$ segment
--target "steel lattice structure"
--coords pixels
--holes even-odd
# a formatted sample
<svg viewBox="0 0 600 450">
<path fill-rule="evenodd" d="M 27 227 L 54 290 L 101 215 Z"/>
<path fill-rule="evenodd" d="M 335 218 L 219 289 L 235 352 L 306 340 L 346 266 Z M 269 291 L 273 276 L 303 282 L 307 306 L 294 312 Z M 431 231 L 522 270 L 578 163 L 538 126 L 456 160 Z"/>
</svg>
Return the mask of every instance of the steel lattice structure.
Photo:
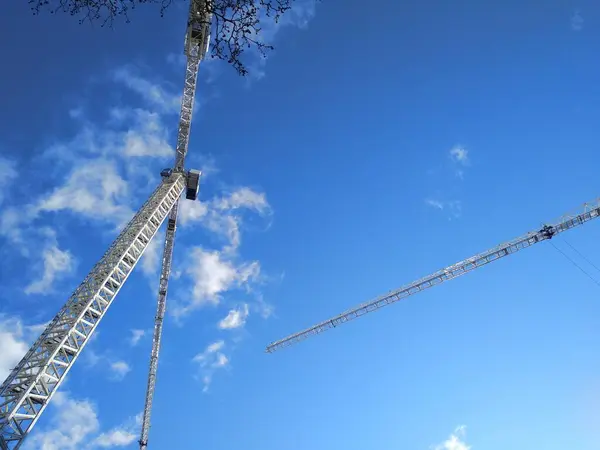
<svg viewBox="0 0 600 450">
<path fill-rule="evenodd" d="M 139 442 L 141 450 L 147 447 L 151 412 L 158 362 L 176 228 L 179 198 L 185 189 L 187 199 L 195 200 L 198 194 L 200 171 L 186 171 L 184 167 L 188 146 L 199 64 L 208 49 L 211 23 L 211 0 L 191 0 L 185 40 L 185 53 L 187 57 L 185 80 L 177 138 L 174 168 L 161 171 L 162 180 L 159 186 L 128 224 L 19 363 L 0 387 L 0 450 L 18 450 L 59 387 L 159 228 L 168 215 L 168 221 L 164 246 L 149 372 L 141 434 Z"/>
<path fill-rule="evenodd" d="M 565 216 L 554 225 L 546 225 L 539 230 L 531 232 L 479 254 L 445 268 L 434 273 L 370 301 L 362 304 L 343 313 L 304 330 L 272 343 L 267 346 L 266 351 L 270 353 L 297 343 L 309 337 L 323 332 L 403 299 L 427 289 L 470 272 L 480 267 L 548 239 L 558 234 L 581 225 L 600 216 L 600 198 L 593 203 L 584 205 L 584 210 L 580 214 Z"/>
<path fill-rule="evenodd" d="M 211 23 L 210 4 L 202 0 L 192 0 L 190 4 L 184 51 L 187 56 L 184 86 L 177 136 L 174 172 L 183 172 L 188 148 L 199 64 L 208 49 L 210 37 L 210 27 Z M 165 312 L 177 221 L 178 206 L 174 205 L 170 213 L 166 231 L 159 284 L 158 295 L 148 379 L 139 445 L 140 450 L 146 450 L 148 443 L 152 405 L 154 395 L 164 316 Z M 197 187 L 199 179 L 195 179 L 191 185 L 192 191 Z M 192 194 L 197 196 L 197 189 Z"/>
<path fill-rule="evenodd" d="M 0 387 L 0 448 L 7 450 L 18 449 L 43 412 L 83 349 L 160 226 L 178 200 L 185 187 L 186 177 L 181 173 L 174 173 L 165 178 L 97 263 Z"/>
</svg>

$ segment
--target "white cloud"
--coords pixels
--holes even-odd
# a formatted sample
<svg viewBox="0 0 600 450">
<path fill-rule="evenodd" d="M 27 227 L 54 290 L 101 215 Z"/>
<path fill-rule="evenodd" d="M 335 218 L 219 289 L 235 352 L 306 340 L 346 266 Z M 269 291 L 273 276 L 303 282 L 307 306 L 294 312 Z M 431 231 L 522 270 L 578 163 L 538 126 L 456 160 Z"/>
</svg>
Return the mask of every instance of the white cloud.
<svg viewBox="0 0 600 450">
<path fill-rule="evenodd" d="M 259 193 L 247 187 L 242 187 L 221 198 L 215 200 L 215 205 L 218 210 L 231 210 L 244 208 L 256 211 L 260 214 L 264 214 L 270 211 L 270 207 L 263 192 Z"/>
<path fill-rule="evenodd" d="M 253 306 L 256 311 L 260 314 L 263 319 L 267 319 L 273 315 L 274 311 L 274 306 L 266 302 L 263 298 L 262 294 L 259 293 L 256 297 L 256 302 Z"/>
<path fill-rule="evenodd" d="M 13 161 L 6 158 L 0 156 L 0 204 L 2 204 L 4 197 L 5 192 L 10 185 L 17 177 L 16 165 Z"/>
<path fill-rule="evenodd" d="M 132 430 L 129 430 L 117 428 L 107 432 L 103 433 L 96 438 L 95 441 L 96 446 L 103 448 L 120 447 L 126 446 L 130 444 L 136 440 L 137 436 Z"/>
<path fill-rule="evenodd" d="M 203 352 L 197 354 L 192 360 L 193 362 L 198 363 L 200 367 L 201 377 L 203 384 L 203 392 L 207 392 L 211 383 L 214 372 L 218 369 L 227 367 L 229 364 L 229 359 L 222 351 L 225 345 L 224 340 L 219 340 L 208 345 Z"/>
<path fill-rule="evenodd" d="M 175 158 L 175 151 L 168 141 L 168 134 L 166 129 L 162 123 L 160 116 L 156 113 L 141 109 L 136 109 L 131 112 L 136 122 L 133 127 L 129 129 L 120 137 L 121 146 L 116 149 L 121 154 L 127 157 L 132 157 Z"/>
<path fill-rule="evenodd" d="M 58 144 L 45 155 L 58 155 L 54 169 L 47 172 L 49 177 L 59 174 L 51 188 L 17 209 L 1 208 L 0 233 L 14 242 L 37 232 L 39 223 L 65 212 L 94 223 L 114 227 L 122 226 L 133 214 L 132 206 L 137 207 L 144 199 L 135 196 L 140 186 L 140 172 L 149 170 L 150 161 L 173 156 L 173 148 L 168 145 L 169 137 L 160 115 L 142 109 L 114 108 L 111 119 L 105 125 L 87 124 L 84 110 L 72 111 L 82 131 L 69 141 Z M 130 445 L 135 437 L 134 429 L 124 425 L 109 429 L 102 427 L 94 404 L 86 399 L 77 399 L 59 390 L 47 411 L 49 425 L 40 424 L 29 440 L 29 448 L 45 450 L 66 450 L 116 447 Z M 261 273 L 258 261 L 242 262 L 235 254 L 199 249 L 191 258 L 202 263 L 199 269 L 186 274 L 193 279 L 192 289 L 195 294 L 187 308 L 192 308 L 204 302 L 217 302 L 227 289 L 247 287 Z M 258 212 L 261 216 L 271 213 L 265 195 L 246 188 L 241 188 L 217 199 L 210 206 L 213 212 L 209 214 L 207 205 L 199 202 L 181 202 L 190 207 L 186 216 L 182 207 L 181 222 L 197 223 L 206 220 L 204 227 L 226 237 L 234 249 L 240 245 L 241 210 Z M 17 320 L 0 322 L 0 382 L 28 349 L 27 339 L 34 327 L 27 327 Z M 60 274 L 73 267 L 73 256 L 48 240 L 48 247 L 43 256 L 45 265 L 41 280 L 29 286 L 30 292 L 45 291 Z M 221 340 L 206 348 L 206 362 L 196 361 L 204 373 L 202 379 L 207 390 L 215 371 L 229 366 L 230 362 Z M 115 380 L 124 378 L 131 369 L 127 362 L 112 359 L 88 346 L 85 352 L 89 361 Z M 148 87 L 135 78 L 127 84 L 157 106 L 160 112 L 179 111 L 179 98 L 176 105 L 166 89 L 140 91 Z M 161 238 L 157 236 L 154 241 L 159 245 L 154 257 L 149 247 L 142 263 L 142 270 L 154 271 L 158 268 Z M 132 329 L 130 344 L 137 345 L 145 331 Z M 3 180 L 14 179 L 15 175 L 9 174 Z M 41 185 L 48 185 L 51 180 L 46 178 Z"/>
<path fill-rule="evenodd" d="M 456 219 L 460 217 L 462 213 L 462 202 L 458 200 L 452 200 L 444 201 L 437 199 L 433 198 L 429 198 L 424 201 L 427 205 L 435 209 L 446 212 L 448 216 L 449 220 Z"/>
<path fill-rule="evenodd" d="M 470 450 L 472 447 L 468 446 L 464 440 L 466 432 L 466 426 L 458 426 L 455 430 L 450 436 L 449 438 L 442 443 L 437 445 L 433 447 L 433 450 Z"/>
<path fill-rule="evenodd" d="M 222 340 L 214 342 L 208 345 L 206 349 L 206 352 L 210 354 L 214 353 L 220 350 L 224 347 L 225 344 L 223 340 Z"/>
<path fill-rule="evenodd" d="M 225 367 L 229 362 L 229 360 L 224 354 L 220 353 L 217 356 L 216 360 L 212 365 L 212 367 L 216 368 Z"/>
<path fill-rule="evenodd" d="M 73 255 L 67 250 L 61 250 L 58 246 L 55 230 L 44 228 L 40 231 L 46 236 L 47 241 L 42 252 L 43 269 L 41 278 L 30 283 L 25 289 L 25 294 L 48 294 L 52 292 L 52 287 L 55 281 L 63 276 L 72 272 L 75 264 Z"/>
<path fill-rule="evenodd" d="M 465 166 L 469 164 L 469 153 L 467 149 L 462 146 L 457 145 L 452 148 L 449 153 L 452 160 L 457 163 L 461 165 Z"/>
<path fill-rule="evenodd" d="M 584 20 L 579 10 L 576 10 L 571 17 L 570 22 L 572 30 L 577 31 L 581 31 L 583 28 Z"/>
<path fill-rule="evenodd" d="M 110 352 L 98 352 L 91 345 L 87 345 L 83 352 L 84 361 L 86 364 L 86 368 L 92 368 L 98 366 L 102 371 L 106 371 L 108 381 L 118 382 L 122 381 L 125 377 L 132 369 L 130 365 L 125 361 L 113 357 Z M 133 332 L 129 340 L 129 344 L 133 346 L 133 342 L 136 337 Z M 134 331 L 142 331 L 140 330 L 131 330 Z M 97 332 L 92 336 L 93 338 Z M 101 362 L 100 366 L 97 365 Z"/>
<path fill-rule="evenodd" d="M 0 315 L 0 380 L 4 381 L 11 371 L 26 353 L 29 347 L 25 336 L 26 332 L 25 328 L 20 320 L 16 318 L 12 318 Z"/>
<path fill-rule="evenodd" d="M 137 329 L 132 329 L 131 332 L 131 336 L 129 340 L 130 345 L 132 346 L 136 346 L 139 342 L 141 338 L 145 336 L 146 332 L 145 330 Z"/>
<path fill-rule="evenodd" d="M 425 201 L 427 205 L 428 205 L 434 208 L 442 210 L 444 209 L 444 205 L 443 202 L 440 201 L 435 199 L 426 199 Z"/>
<path fill-rule="evenodd" d="M 0 235 L 5 237 L 13 243 L 20 246 L 23 242 L 23 234 L 21 226 L 27 219 L 26 214 L 24 214 L 23 208 L 9 207 L 3 209 L 0 213 Z M 22 253 L 27 253 L 27 248 L 21 247 Z"/>
<path fill-rule="evenodd" d="M 248 304 L 245 304 L 240 308 L 230 310 L 226 317 L 221 320 L 218 325 L 220 329 L 233 329 L 243 327 L 249 314 L 249 309 Z"/>
<path fill-rule="evenodd" d="M 196 247 L 190 250 L 185 272 L 192 281 L 192 285 L 189 300 L 183 305 L 176 305 L 172 312 L 175 317 L 181 317 L 198 308 L 207 304 L 218 305 L 221 299 L 221 295 L 234 288 L 249 287 L 251 283 L 258 279 L 260 272 L 260 265 L 258 261 L 239 263 L 234 262 L 230 257 L 216 250 L 206 250 L 200 247 Z"/>
<path fill-rule="evenodd" d="M 53 411 L 49 426 L 45 428 L 38 428 L 31 435 L 25 443 L 25 449 L 34 450 L 70 450 L 123 447 L 132 443 L 136 437 L 134 428 L 139 421 L 130 419 L 108 431 L 98 434 L 101 428 L 96 407 L 92 402 L 86 399 L 81 400 L 73 398 L 68 392 L 60 391 L 55 393 L 51 404 Z"/>
<path fill-rule="evenodd" d="M 160 84 L 150 82 L 150 81 L 135 74 L 129 68 L 122 68 L 114 71 L 114 79 L 124 84 L 130 89 L 138 94 L 147 102 L 159 108 L 162 113 L 178 114 L 181 106 L 181 99 L 180 95 L 167 92 Z"/>
<path fill-rule="evenodd" d="M 68 141 L 55 143 L 44 152 L 42 157 L 53 161 L 54 165 L 60 167 L 60 178 L 54 188 L 44 193 L 31 204 L 2 211 L 0 219 L 0 234 L 17 244 L 23 244 L 24 227 L 41 218 L 42 214 L 68 211 L 93 222 L 109 223 L 120 229 L 133 215 L 132 202 L 136 207 L 140 201 L 132 195 L 140 187 L 140 181 L 159 183 L 157 173 L 149 171 L 148 162 L 154 159 L 174 159 L 174 149 L 169 143 L 171 137 L 159 114 L 142 108 L 126 107 L 115 107 L 110 110 L 112 118 L 102 125 L 87 123 L 81 112 L 77 117 L 79 132 Z M 14 176 L 12 165 L 2 160 L 0 164 L 0 175 L 6 171 L 5 181 Z M 155 88 L 147 87 L 151 93 Z M 157 84 L 156 89 L 162 89 Z"/>
<path fill-rule="evenodd" d="M 253 212 L 262 217 L 271 215 L 272 211 L 264 193 L 258 192 L 247 187 L 240 187 L 220 196 L 216 196 L 205 202 L 182 202 L 180 210 L 182 227 L 199 224 L 207 230 L 225 239 L 226 244 L 219 250 L 210 250 L 200 247 L 195 247 L 188 252 L 185 273 L 192 284 L 184 302 L 177 303 L 170 311 L 175 318 L 179 318 L 204 305 L 218 305 L 225 293 L 233 289 L 244 289 L 248 291 L 259 281 L 261 268 L 259 261 L 240 261 L 237 250 L 241 244 L 241 235 L 244 213 Z M 241 310 L 222 321 L 220 326 L 230 328 L 242 326 L 248 314 Z M 271 312 L 271 307 L 262 301 L 260 307 L 261 317 L 267 317 Z"/>
<path fill-rule="evenodd" d="M 165 232 L 160 229 L 155 235 L 148 245 L 140 261 L 141 268 L 143 273 L 155 280 L 157 274 L 159 270 L 164 246 Z"/>
<path fill-rule="evenodd" d="M 36 429 L 36 432 L 31 434 L 26 443 L 26 448 L 34 449 L 53 450 L 73 450 L 81 448 L 85 445 L 90 435 L 96 433 L 100 426 L 94 405 L 89 400 L 76 400 L 70 397 L 68 393 L 59 391 L 55 394 L 51 403 L 55 407 L 53 416 L 52 414 L 51 425 L 46 429 Z"/>
<path fill-rule="evenodd" d="M 247 187 L 241 187 L 222 196 L 215 197 L 207 202 L 181 202 L 181 223 L 183 227 L 198 223 L 210 231 L 225 238 L 228 243 L 223 252 L 235 253 L 241 243 L 241 229 L 243 225 L 243 214 L 247 211 L 253 212 L 262 217 L 271 216 L 272 210 L 264 193 L 259 193 Z"/>
<path fill-rule="evenodd" d="M 205 219 L 204 224 L 209 230 L 226 237 L 229 243 L 225 250 L 229 252 L 233 252 L 241 245 L 241 228 L 243 221 L 241 214 L 241 210 L 247 210 L 255 212 L 264 217 L 271 214 L 272 212 L 264 194 L 258 193 L 247 187 L 242 187 L 220 198 L 213 199 L 210 212 Z"/>
<path fill-rule="evenodd" d="M 95 349 L 89 348 L 89 344 L 82 352 L 85 358 L 88 367 L 93 367 L 97 365 L 99 361 L 104 357 L 100 355 L 94 350 Z M 88 342 L 92 342 L 92 338 L 93 338 L 97 335 L 98 331 L 95 331 L 94 333 Z"/>
<path fill-rule="evenodd" d="M 138 430 L 142 422 L 142 413 L 138 413 L 135 417 L 129 419 L 122 424 L 119 425 L 106 432 L 102 433 L 93 440 L 91 445 L 92 449 L 96 447 L 103 448 L 122 447 L 127 446 L 136 440 Z"/>
<path fill-rule="evenodd" d="M 112 379 L 115 381 L 119 381 L 123 380 L 126 375 L 131 371 L 131 367 L 124 361 L 114 361 L 110 363 L 110 368 L 112 375 Z"/>
<path fill-rule="evenodd" d="M 181 201 L 178 211 L 178 222 L 183 226 L 202 220 L 208 212 L 208 205 L 200 201 Z"/>
<path fill-rule="evenodd" d="M 57 188 L 39 202 L 37 207 L 38 211 L 61 211 L 68 210 L 94 220 L 100 219 L 119 225 L 126 221 L 133 215 L 133 211 L 126 204 L 126 196 L 129 191 L 128 183 L 121 177 L 114 162 L 101 159 L 94 159 L 76 167 L 67 178 L 66 184 Z"/>
</svg>

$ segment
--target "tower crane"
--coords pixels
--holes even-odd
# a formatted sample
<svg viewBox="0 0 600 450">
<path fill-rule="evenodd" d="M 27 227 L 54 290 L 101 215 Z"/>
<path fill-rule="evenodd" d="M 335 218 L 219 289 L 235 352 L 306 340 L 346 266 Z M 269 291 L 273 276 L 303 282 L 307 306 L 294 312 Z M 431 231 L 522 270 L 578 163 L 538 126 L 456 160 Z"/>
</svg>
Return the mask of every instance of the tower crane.
<svg viewBox="0 0 600 450">
<path fill-rule="evenodd" d="M 210 39 L 210 29 L 212 17 L 210 11 L 210 0 L 191 0 L 184 46 L 184 53 L 186 57 L 185 80 L 177 136 L 175 165 L 173 171 L 177 173 L 183 172 L 185 157 L 187 153 L 194 102 L 199 64 L 208 50 Z M 147 450 L 152 405 L 155 387 L 164 316 L 166 309 L 166 303 L 176 228 L 178 205 L 175 204 L 169 214 L 163 252 L 158 295 L 147 386 L 140 438 L 138 442 L 141 450 Z M 195 199 L 197 195 L 200 175 L 199 171 L 189 170 L 186 189 L 186 198 Z M 170 171 L 163 171 L 163 175 L 170 175 Z"/>
<path fill-rule="evenodd" d="M 25 355 L 0 386 L 0 450 L 18 450 L 35 425 L 82 351 L 163 222 L 168 217 L 160 280 L 149 374 L 140 443 L 140 448 L 145 449 L 147 445 L 151 407 L 155 384 L 158 359 L 176 226 L 179 199 L 185 190 L 186 199 L 197 200 L 201 172 L 183 168 L 187 151 L 199 63 L 206 53 L 209 43 L 211 16 L 211 0 L 191 0 L 185 40 L 185 53 L 187 57 L 185 84 L 177 137 L 175 166 L 161 172 L 162 181 L 126 226 L 30 348 Z"/>
<path fill-rule="evenodd" d="M 452 265 L 372 300 L 359 305 L 336 316 L 280 340 L 273 342 L 266 347 L 266 352 L 271 353 L 289 346 L 352 320 L 413 295 L 417 293 L 472 271 L 480 267 L 543 241 L 548 240 L 560 233 L 572 229 L 600 216 L 600 198 L 593 202 L 584 204 L 583 210 L 580 214 L 563 216 L 558 222 L 552 225 L 545 225 L 537 231 L 533 231 L 500 245 Z"/>
</svg>

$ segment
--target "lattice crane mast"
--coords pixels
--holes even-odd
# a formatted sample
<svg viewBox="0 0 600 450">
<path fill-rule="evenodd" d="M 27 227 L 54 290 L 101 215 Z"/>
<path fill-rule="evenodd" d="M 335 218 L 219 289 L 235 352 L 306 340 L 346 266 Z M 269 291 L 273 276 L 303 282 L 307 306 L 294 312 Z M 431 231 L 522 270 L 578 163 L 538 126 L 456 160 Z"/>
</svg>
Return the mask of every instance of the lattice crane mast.
<svg viewBox="0 0 600 450">
<path fill-rule="evenodd" d="M 185 157 L 187 153 L 196 88 L 197 76 L 200 62 L 208 50 L 210 39 L 210 27 L 211 23 L 210 4 L 204 0 L 191 0 L 184 46 L 184 52 L 186 59 L 185 81 L 179 121 L 176 148 L 176 158 L 173 172 L 183 172 Z M 162 328 L 166 307 L 166 303 L 176 228 L 178 209 L 179 205 L 175 204 L 169 214 L 163 252 L 158 295 L 148 379 L 139 445 L 140 450 L 147 449 L 150 426 L 151 412 L 155 386 L 162 332 Z M 190 171 L 189 187 L 191 196 L 196 196 L 200 173 L 195 171 Z M 170 175 L 169 169 L 163 171 L 164 175 Z"/>
<path fill-rule="evenodd" d="M 311 336 L 316 335 L 354 319 L 427 289 L 472 271 L 482 266 L 540 242 L 550 239 L 558 234 L 581 225 L 600 216 L 600 199 L 590 204 L 585 204 L 583 212 L 573 216 L 565 216 L 554 225 L 545 225 L 540 230 L 531 232 L 479 254 L 445 268 L 375 299 L 367 302 L 311 327 L 270 344 L 266 347 L 266 352 L 271 353 L 280 349 L 301 341 Z"/>
<path fill-rule="evenodd" d="M 177 140 L 175 165 L 173 169 L 166 169 L 161 172 L 162 180 L 160 184 L 126 226 L 30 348 L 25 355 L 0 386 L 0 450 L 18 450 L 35 425 L 99 324 L 164 220 L 169 216 L 160 282 L 158 311 L 156 318 L 145 412 L 145 431 L 141 436 L 147 436 L 158 354 L 175 231 L 178 199 L 185 190 L 187 199 L 196 200 L 198 194 L 200 171 L 184 170 L 195 91 L 198 64 L 207 51 L 210 27 L 209 0 L 191 0 L 191 5 L 185 44 L 187 59 L 185 83 Z"/>
</svg>

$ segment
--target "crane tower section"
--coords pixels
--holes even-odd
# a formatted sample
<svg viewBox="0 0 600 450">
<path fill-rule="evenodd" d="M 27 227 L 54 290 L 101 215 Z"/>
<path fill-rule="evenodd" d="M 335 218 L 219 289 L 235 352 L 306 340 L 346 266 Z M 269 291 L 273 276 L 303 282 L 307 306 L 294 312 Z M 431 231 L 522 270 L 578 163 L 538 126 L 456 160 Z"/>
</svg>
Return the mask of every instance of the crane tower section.
<svg viewBox="0 0 600 450">
<path fill-rule="evenodd" d="M 522 236 L 450 266 L 370 301 L 362 304 L 345 312 L 285 338 L 274 342 L 267 346 L 266 351 L 270 353 L 293 344 L 359 317 L 427 289 L 470 272 L 480 267 L 543 241 L 550 239 L 558 234 L 581 225 L 600 216 L 600 198 L 593 203 L 584 205 L 584 211 L 577 215 L 564 217 L 554 225 L 546 225 L 537 231 L 530 232 Z"/>
<path fill-rule="evenodd" d="M 210 27 L 212 18 L 211 11 L 212 5 L 211 0 L 191 0 L 184 46 L 184 53 L 186 57 L 186 66 L 184 86 L 177 136 L 175 165 L 173 169 L 165 169 L 161 175 L 168 176 L 173 172 L 183 172 L 186 154 L 187 155 L 199 64 L 208 50 L 210 37 Z M 163 323 L 165 314 L 177 222 L 178 207 L 176 203 L 169 214 L 162 259 L 157 304 L 147 385 L 140 437 L 138 441 L 140 450 L 147 450 L 151 421 L 151 415 L 157 376 L 158 363 L 161 344 Z M 196 200 L 198 195 L 200 177 L 201 173 L 196 170 L 189 170 L 186 177 L 185 195 L 187 200 Z"/>
<path fill-rule="evenodd" d="M 207 52 L 210 42 L 212 0 L 191 0 L 184 46 L 184 53 L 186 57 L 186 65 L 185 78 L 180 117 L 177 134 L 175 171 L 183 172 L 185 157 L 187 153 L 194 102 L 199 64 Z"/>
<path fill-rule="evenodd" d="M 186 186 L 186 175 L 174 172 L 165 178 L 127 225 L 99 261 L 90 272 L 0 387 L 0 450 L 17 450 L 21 445 L 71 368 L 142 255 L 158 229 L 180 197 Z"/>
</svg>

